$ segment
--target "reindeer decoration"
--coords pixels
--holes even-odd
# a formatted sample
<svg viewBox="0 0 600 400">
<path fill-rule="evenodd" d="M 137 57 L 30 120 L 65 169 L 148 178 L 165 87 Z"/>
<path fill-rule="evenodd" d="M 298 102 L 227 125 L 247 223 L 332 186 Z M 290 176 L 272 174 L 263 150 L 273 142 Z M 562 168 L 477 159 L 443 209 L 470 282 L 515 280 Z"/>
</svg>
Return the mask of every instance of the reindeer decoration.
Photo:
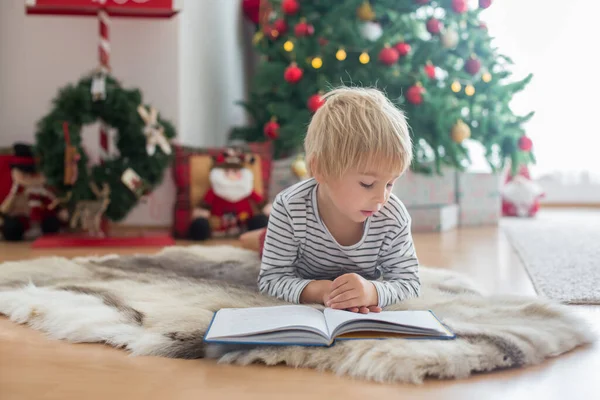
<svg viewBox="0 0 600 400">
<path fill-rule="evenodd" d="M 80 222 L 81 227 L 91 235 L 96 236 L 103 236 L 101 225 L 102 216 L 107 209 L 110 202 L 110 188 L 108 184 L 104 183 L 100 191 L 95 183 L 91 183 L 90 188 L 97 198 L 96 200 L 82 200 L 76 203 L 70 222 L 70 225 L 73 230 Z"/>
</svg>

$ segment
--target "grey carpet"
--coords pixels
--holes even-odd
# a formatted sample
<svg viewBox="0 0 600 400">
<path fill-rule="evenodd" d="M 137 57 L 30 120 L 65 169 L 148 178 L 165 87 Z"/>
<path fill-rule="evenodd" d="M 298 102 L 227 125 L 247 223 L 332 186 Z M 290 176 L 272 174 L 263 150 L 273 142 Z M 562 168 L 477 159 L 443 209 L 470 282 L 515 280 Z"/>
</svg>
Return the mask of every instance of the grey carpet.
<svg viewBox="0 0 600 400">
<path fill-rule="evenodd" d="M 580 210 L 576 211 L 542 211 L 534 219 L 503 219 L 501 224 L 510 242 L 522 260 L 539 295 L 559 302 L 571 304 L 600 304 L 600 210 Z"/>
</svg>

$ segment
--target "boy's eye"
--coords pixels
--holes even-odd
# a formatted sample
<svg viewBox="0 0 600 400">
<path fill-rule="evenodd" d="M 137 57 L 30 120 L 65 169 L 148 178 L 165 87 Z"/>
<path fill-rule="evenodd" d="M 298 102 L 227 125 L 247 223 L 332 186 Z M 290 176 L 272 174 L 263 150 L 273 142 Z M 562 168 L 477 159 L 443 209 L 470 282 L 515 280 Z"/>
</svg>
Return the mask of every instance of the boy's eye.
<svg viewBox="0 0 600 400">
<path fill-rule="evenodd" d="M 373 184 L 368 184 L 361 182 L 360 181 L 360 185 L 365 188 L 372 188 L 373 186 Z"/>
</svg>

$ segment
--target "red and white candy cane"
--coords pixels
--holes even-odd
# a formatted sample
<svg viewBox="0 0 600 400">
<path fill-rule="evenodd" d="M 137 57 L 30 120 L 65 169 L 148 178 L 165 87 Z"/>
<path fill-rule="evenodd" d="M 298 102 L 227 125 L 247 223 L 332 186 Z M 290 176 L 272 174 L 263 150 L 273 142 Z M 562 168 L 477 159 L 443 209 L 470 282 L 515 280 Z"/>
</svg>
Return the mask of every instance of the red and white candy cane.
<svg viewBox="0 0 600 400">
<path fill-rule="evenodd" d="M 109 31 L 109 17 L 105 10 L 101 10 L 98 12 L 99 24 L 99 33 L 100 37 L 98 51 L 99 49 L 99 60 L 102 73 L 107 74 L 110 70 L 110 54 Z M 110 148 L 109 127 L 101 121 L 100 123 L 100 158 L 101 164 L 110 156 Z"/>
</svg>

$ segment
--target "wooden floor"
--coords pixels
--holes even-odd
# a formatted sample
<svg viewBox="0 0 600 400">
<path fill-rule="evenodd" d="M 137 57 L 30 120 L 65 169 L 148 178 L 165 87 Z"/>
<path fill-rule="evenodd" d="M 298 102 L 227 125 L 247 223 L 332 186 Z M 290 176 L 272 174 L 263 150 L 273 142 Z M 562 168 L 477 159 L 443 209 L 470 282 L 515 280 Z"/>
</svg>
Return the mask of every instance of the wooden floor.
<svg viewBox="0 0 600 400">
<path fill-rule="evenodd" d="M 286 367 L 268 367 L 260 366 L 240 367 L 220 365 L 204 360 L 185 361 L 151 357 L 132 358 L 122 351 L 98 344 L 75 345 L 46 339 L 38 332 L 0 318 L 0 399 L 129 399 L 269 399 L 283 394 L 290 399 L 326 398 L 363 399 L 373 398 L 400 399 L 530 399 L 595 399 L 600 391 L 600 345 L 587 347 L 534 367 L 478 375 L 464 380 L 448 381 L 431 380 L 420 386 L 408 385 L 386 385 L 352 380 L 310 370 L 298 370 Z M 498 228 L 458 230 L 442 234 L 416 234 L 415 241 L 422 264 L 465 272 L 489 292 L 533 296 L 535 292 L 524 268 Z M 0 261 L 52 255 L 70 256 L 121 252 L 132 253 L 157 251 L 140 248 L 118 249 L 90 249 L 32 250 L 27 244 L 11 245 L 0 242 Z M 580 313 L 600 331 L 600 307 L 573 307 L 573 311 Z"/>
</svg>

